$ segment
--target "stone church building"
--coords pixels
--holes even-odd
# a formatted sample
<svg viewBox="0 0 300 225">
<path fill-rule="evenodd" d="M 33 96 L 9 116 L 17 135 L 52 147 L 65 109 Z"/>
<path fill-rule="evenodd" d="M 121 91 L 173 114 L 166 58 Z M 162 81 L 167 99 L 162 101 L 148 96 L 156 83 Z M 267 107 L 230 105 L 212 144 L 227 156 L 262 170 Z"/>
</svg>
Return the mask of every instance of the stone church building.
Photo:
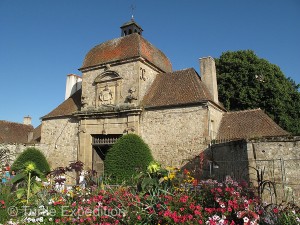
<svg viewBox="0 0 300 225">
<path fill-rule="evenodd" d="M 287 198 L 286 190 L 293 190 L 293 199 L 300 203 L 300 192 L 298 180 L 298 170 L 300 166 L 300 137 L 294 137 L 280 127 L 260 109 L 228 112 L 218 100 L 218 92 L 215 63 L 212 57 L 203 57 L 199 59 L 200 75 L 192 68 L 173 71 L 171 62 L 163 52 L 153 45 L 142 36 L 143 29 L 133 19 L 121 26 L 121 37 L 107 41 L 96 46 L 87 53 L 80 68 L 81 76 L 71 74 L 67 76 L 66 94 L 65 101 L 43 117 L 41 125 L 34 129 L 30 124 L 30 117 L 24 117 L 24 125 L 0 120 L 0 148 L 4 147 L 17 156 L 26 146 L 35 146 L 43 151 L 52 168 L 68 165 L 72 161 L 81 160 L 87 169 L 95 169 L 100 176 L 104 172 L 105 155 L 118 138 L 125 134 L 132 133 L 138 134 L 149 146 L 155 159 L 164 165 L 179 167 L 188 167 L 205 175 L 222 180 L 227 174 L 238 180 L 243 179 L 251 182 L 258 187 L 262 178 L 274 182 L 283 200 Z"/>
<path fill-rule="evenodd" d="M 87 168 L 93 168 L 101 174 L 104 170 L 105 156 L 110 147 L 120 136 L 130 133 L 138 134 L 149 145 L 155 159 L 165 165 L 170 165 L 181 167 L 207 149 L 215 141 L 223 141 L 265 137 L 288 136 L 287 132 L 282 129 L 261 110 L 257 109 L 235 112 L 227 112 L 218 100 L 218 95 L 215 62 L 212 57 L 204 57 L 199 60 L 201 76 L 192 68 L 177 71 L 173 71 L 171 62 L 163 52 L 153 45 L 142 36 L 143 29 L 132 19 L 121 27 L 121 37 L 110 40 L 100 44 L 88 51 L 79 70 L 83 76 L 69 75 L 68 79 L 77 80 L 67 87 L 70 93 L 75 92 L 47 115 L 43 116 L 40 131 L 39 147 L 44 151 L 52 167 L 65 165 L 72 161 L 79 160 L 83 162 Z"/>
</svg>

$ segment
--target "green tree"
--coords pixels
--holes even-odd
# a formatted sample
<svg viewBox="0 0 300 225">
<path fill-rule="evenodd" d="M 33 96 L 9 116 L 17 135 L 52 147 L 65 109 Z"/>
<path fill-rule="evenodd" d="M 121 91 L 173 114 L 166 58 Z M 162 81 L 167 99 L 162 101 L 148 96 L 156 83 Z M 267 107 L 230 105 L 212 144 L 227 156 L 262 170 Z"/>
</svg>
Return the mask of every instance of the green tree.
<svg viewBox="0 0 300 225">
<path fill-rule="evenodd" d="M 23 169 L 26 164 L 26 163 L 31 162 L 35 163 L 36 166 L 38 170 L 45 174 L 49 172 L 50 172 L 50 167 L 48 162 L 46 158 L 42 152 L 38 149 L 33 147 L 28 147 L 30 148 L 26 148 L 16 159 L 13 164 L 11 169 L 17 171 L 19 171 Z"/>
<path fill-rule="evenodd" d="M 150 148 L 148 146 L 138 135 L 134 134 L 129 134 L 123 136 L 119 139 L 117 141 L 108 152 L 105 159 L 105 174 L 112 177 L 115 182 L 123 182 L 130 183 L 131 178 L 135 176 L 141 171 L 146 171 L 149 164 L 153 159 Z"/>
<path fill-rule="evenodd" d="M 300 99 L 299 86 L 290 78 L 286 77 L 277 65 L 272 64 L 266 60 L 258 57 L 252 50 L 241 50 L 239 51 L 230 51 L 223 53 L 216 61 L 217 77 L 218 81 L 219 99 L 224 105 L 227 110 L 241 110 L 257 108 L 264 109 L 267 114 L 278 124 L 283 128 L 295 135 L 300 135 Z"/>
</svg>

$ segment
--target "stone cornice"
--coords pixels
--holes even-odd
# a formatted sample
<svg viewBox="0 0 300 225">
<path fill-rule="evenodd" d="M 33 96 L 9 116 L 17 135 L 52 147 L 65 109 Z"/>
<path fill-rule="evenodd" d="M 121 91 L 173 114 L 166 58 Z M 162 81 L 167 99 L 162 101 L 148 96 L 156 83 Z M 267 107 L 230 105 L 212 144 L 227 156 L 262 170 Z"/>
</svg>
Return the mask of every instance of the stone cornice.
<svg viewBox="0 0 300 225">
<path fill-rule="evenodd" d="M 73 113 L 73 117 L 74 116 L 78 118 L 111 118 L 118 117 L 124 115 L 130 116 L 131 115 L 140 115 L 142 111 L 142 109 L 138 107 L 132 108 L 124 108 L 124 109 L 116 107 L 117 106 L 112 106 L 112 107 L 106 110 L 94 109 L 89 109 L 78 111 Z"/>
<path fill-rule="evenodd" d="M 166 71 L 163 71 L 151 63 L 146 59 L 142 57 L 138 56 L 139 57 L 134 57 L 123 60 L 119 60 L 107 63 L 105 63 L 94 66 L 82 68 L 77 69 L 83 73 L 90 71 L 95 70 L 106 68 L 109 63 L 110 68 L 111 67 L 116 66 L 123 64 L 139 61 L 145 64 L 158 73 L 163 73 Z"/>
</svg>

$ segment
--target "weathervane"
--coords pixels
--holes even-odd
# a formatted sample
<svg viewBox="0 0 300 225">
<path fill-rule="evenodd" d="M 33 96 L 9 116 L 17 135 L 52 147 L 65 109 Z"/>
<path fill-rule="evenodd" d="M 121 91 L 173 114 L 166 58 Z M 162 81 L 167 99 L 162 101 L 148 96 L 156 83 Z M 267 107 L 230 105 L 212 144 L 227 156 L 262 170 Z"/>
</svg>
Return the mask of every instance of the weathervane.
<svg viewBox="0 0 300 225">
<path fill-rule="evenodd" d="M 135 8 L 136 8 L 134 4 L 131 4 L 131 6 L 132 18 L 130 19 L 134 20 L 134 12 Z"/>
</svg>

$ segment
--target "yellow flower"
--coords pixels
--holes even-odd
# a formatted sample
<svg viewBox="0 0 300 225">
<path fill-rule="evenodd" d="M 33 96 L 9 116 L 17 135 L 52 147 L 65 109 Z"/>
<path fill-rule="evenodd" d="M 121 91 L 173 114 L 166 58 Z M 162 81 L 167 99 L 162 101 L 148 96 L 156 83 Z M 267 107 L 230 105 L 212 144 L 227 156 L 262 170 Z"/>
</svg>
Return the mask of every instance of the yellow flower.
<svg viewBox="0 0 300 225">
<path fill-rule="evenodd" d="M 36 167 L 35 163 L 31 162 L 29 162 L 26 167 L 25 170 L 28 172 L 32 172 Z"/>
<path fill-rule="evenodd" d="M 170 173 L 169 176 L 170 181 L 171 180 L 175 178 L 175 174 L 174 173 Z"/>
<path fill-rule="evenodd" d="M 153 173 L 159 171 L 161 167 L 159 163 L 154 161 L 152 162 L 151 162 L 147 168 L 148 172 Z"/>
</svg>

